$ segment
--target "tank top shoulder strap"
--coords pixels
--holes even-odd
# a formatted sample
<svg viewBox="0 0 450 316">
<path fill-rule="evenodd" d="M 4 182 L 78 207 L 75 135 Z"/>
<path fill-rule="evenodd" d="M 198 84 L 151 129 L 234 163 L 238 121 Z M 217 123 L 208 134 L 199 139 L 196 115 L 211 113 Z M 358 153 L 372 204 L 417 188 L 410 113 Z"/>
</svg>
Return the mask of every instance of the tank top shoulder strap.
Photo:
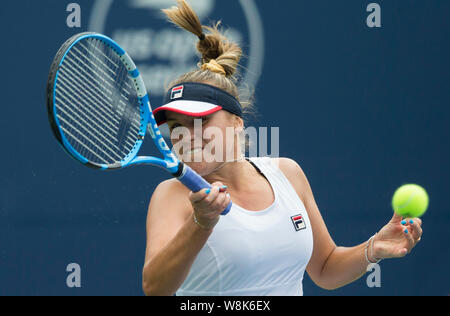
<svg viewBox="0 0 450 316">
<path fill-rule="evenodd" d="M 282 170 L 280 169 L 276 159 L 268 157 L 253 157 L 248 159 L 250 163 L 256 167 L 266 178 L 271 184 L 274 190 L 278 192 L 281 196 L 288 197 L 291 201 L 295 201 L 297 203 L 304 204 L 301 200 L 296 191 Z"/>
<path fill-rule="evenodd" d="M 248 161 L 262 174 L 267 178 L 268 177 L 273 178 L 273 177 L 277 178 L 284 175 L 283 173 L 276 162 L 275 158 L 265 157 L 251 157 L 253 158 L 248 158 Z"/>
<path fill-rule="evenodd" d="M 273 160 L 273 158 L 267 157 L 253 157 L 251 158 L 247 158 L 247 159 L 261 174 L 265 175 L 269 173 L 276 173 L 278 168 L 277 168 L 276 164 Z"/>
</svg>

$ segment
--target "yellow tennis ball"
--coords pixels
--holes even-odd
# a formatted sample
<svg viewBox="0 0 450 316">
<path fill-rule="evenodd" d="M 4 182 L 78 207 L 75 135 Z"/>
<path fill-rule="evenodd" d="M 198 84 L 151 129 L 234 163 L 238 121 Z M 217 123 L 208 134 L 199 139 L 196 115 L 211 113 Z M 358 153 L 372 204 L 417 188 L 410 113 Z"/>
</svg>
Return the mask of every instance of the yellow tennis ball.
<svg viewBox="0 0 450 316">
<path fill-rule="evenodd" d="M 392 201 L 392 205 L 394 212 L 404 217 L 421 217 L 426 211 L 428 207 L 429 202 L 429 198 L 427 193 L 424 188 L 418 185 L 414 184 L 406 184 L 397 189 L 393 197 Z"/>
</svg>

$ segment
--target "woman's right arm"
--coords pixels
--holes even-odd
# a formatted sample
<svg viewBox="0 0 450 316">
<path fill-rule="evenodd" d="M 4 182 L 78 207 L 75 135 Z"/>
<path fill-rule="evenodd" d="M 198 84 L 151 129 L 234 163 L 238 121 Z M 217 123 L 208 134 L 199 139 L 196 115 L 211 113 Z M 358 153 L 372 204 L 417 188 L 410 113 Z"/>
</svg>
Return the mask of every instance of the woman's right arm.
<svg viewBox="0 0 450 316">
<path fill-rule="evenodd" d="M 195 259 L 211 234 L 220 214 L 231 200 L 224 192 L 219 192 L 220 183 L 213 184 L 213 188 L 208 195 L 204 190 L 197 193 L 191 193 L 177 181 L 169 180 L 159 185 L 153 195 L 149 207 L 147 219 L 147 246 L 145 263 L 143 271 L 143 290 L 146 295 L 159 296 L 170 296 L 174 295 L 186 278 Z M 196 217 L 199 224 L 194 222 L 194 212 Z"/>
</svg>

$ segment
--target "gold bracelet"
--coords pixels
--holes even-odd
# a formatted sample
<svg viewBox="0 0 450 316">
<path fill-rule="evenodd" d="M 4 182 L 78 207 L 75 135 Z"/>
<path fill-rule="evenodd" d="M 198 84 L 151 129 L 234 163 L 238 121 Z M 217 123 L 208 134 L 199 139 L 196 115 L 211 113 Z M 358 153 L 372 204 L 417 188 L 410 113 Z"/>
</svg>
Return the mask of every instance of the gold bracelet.
<svg viewBox="0 0 450 316">
<path fill-rule="evenodd" d="M 374 262 L 370 261 L 369 257 L 368 256 L 368 249 L 370 245 L 370 252 L 372 256 L 373 254 L 373 247 L 374 239 L 376 235 L 375 233 L 369 240 L 368 239 L 365 249 L 365 255 L 366 261 L 370 264 L 377 264 L 383 259 L 380 259 L 374 258 L 378 261 Z"/>
<path fill-rule="evenodd" d="M 208 231 L 212 229 L 214 226 L 209 228 L 207 227 L 206 227 L 200 223 L 196 217 L 195 212 L 193 215 L 193 219 L 194 223 L 198 225 L 198 226 L 204 230 L 208 230 Z M 218 219 L 216 223 L 218 222 L 219 218 Z"/>
</svg>

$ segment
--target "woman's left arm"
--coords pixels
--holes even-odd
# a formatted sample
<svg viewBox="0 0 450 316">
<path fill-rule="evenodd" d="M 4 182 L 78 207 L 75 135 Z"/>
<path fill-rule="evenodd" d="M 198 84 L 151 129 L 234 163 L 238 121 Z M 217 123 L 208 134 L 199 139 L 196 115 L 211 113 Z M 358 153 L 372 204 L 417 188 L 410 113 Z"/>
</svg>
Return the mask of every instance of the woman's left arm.
<svg viewBox="0 0 450 316">
<path fill-rule="evenodd" d="M 354 247 L 337 247 L 329 233 L 315 201 L 310 185 L 301 167 L 292 159 L 280 158 L 279 166 L 293 186 L 305 205 L 312 228 L 314 240 L 314 248 L 312 256 L 307 268 L 307 272 L 313 281 L 322 288 L 332 290 L 346 285 L 358 279 L 365 274 L 368 264 L 366 257 L 366 248 L 368 248 L 367 254 L 370 261 L 374 262 L 380 259 L 395 258 L 402 257 L 409 253 L 420 240 L 422 233 L 421 220 L 417 218 L 411 219 L 405 219 L 395 214 L 388 224 L 381 229 L 374 237 L 372 247 L 367 247 L 368 241 Z"/>
</svg>

